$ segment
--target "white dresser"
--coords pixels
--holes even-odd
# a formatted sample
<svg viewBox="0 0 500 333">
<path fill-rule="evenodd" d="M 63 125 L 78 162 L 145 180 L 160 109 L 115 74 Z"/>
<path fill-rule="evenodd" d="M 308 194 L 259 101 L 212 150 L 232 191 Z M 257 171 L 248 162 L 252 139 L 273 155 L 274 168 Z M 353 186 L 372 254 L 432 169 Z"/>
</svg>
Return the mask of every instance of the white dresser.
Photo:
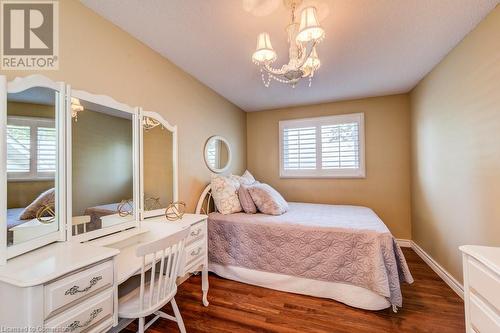
<svg viewBox="0 0 500 333">
<path fill-rule="evenodd" d="M 467 333 L 500 333 L 500 248 L 493 247 L 475 246 L 468 245 L 459 247 L 463 254 L 464 288 L 464 294 L 466 325 L 466 329 Z"/>
<path fill-rule="evenodd" d="M 114 323 L 115 301 L 115 273 L 113 259 L 120 252 L 115 249 L 89 246 L 76 243 L 65 242 L 52 244 L 10 260 L 8 264 L 0 268 L 0 294 L 2 298 L 0 305 L 0 319 L 2 327 L 37 330 L 56 328 L 64 328 L 68 332 L 102 332 L 112 327 Z"/>
</svg>

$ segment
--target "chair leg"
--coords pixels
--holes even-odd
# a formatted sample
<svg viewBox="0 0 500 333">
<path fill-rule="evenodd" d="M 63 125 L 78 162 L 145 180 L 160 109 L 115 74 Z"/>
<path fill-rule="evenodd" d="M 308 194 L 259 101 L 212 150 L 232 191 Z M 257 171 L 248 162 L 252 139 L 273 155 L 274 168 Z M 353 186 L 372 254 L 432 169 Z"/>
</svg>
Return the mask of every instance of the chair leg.
<svg viewBox="0 0 500 333">
<path fill-rule="evenodd" d="M 175 300 L 175 298 L 172 298 L 171 302 L 175 317 L 177 321 L 178 326 L 181 333 L 186 333 L 186 331 L 181 314 Z"/>
<path fill-rule="evenodd" d="M 139 318 L 139 322 L 138 329 L 139 327 L 138 333 L 144 333 L 144 329 L 145 319 L 146 318 L 143 317 Z"/>
</svg>

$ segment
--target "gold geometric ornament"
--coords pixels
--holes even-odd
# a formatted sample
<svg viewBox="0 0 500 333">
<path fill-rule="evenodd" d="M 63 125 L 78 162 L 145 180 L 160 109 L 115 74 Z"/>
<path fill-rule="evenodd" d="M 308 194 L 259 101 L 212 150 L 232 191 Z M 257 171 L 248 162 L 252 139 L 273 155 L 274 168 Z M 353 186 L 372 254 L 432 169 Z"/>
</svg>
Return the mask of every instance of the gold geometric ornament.
<svg viewBox="0 0 500 333">
<path fill-rule="evenodd" d="M 177 202 L 173 202 L 166 208 L 165 213 L 167 220 L 171 221 L 175 221 L 181 219 L 185 213 L 186 204 L 184 202 L 180 201 L 175 201 Z"/>
</svg>

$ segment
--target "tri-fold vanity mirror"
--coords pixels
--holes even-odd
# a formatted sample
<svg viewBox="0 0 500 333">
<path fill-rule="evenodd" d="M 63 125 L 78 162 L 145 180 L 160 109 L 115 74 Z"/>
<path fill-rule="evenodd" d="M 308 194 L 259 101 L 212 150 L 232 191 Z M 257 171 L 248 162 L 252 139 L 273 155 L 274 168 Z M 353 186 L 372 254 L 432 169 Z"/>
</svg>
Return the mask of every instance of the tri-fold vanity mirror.
<svg viewBox="0 0 500 333">
<path fill-rule="evenodd" d="M 163 215 L 167 206 L 178 199 L 177 166 L 177 127 L 171 125 L 159 114 L 154 112 L 142 111 L 140 144 L 141 152 L 140 157 L 141 179 L 140 183 L 141 187 L 142 217 L 145 218 Z"/>
<path fill-rule="evenodd" d="M 5 76 L 0 76 L 0 132 L 2 144 L 0 150 L 1 161 L 0 172 L 0 264 L 13 257 L 55 241 L 75 240 L 84 241 L 136 226 L 145 218 L 162 215 L 169 204 L 177 199 L 177 129 L 159 114 L 120 103 L 109 97 L 72 89 L 68 84 L 53 81 L 39 74 L 6 82 Z"/>
</svg>

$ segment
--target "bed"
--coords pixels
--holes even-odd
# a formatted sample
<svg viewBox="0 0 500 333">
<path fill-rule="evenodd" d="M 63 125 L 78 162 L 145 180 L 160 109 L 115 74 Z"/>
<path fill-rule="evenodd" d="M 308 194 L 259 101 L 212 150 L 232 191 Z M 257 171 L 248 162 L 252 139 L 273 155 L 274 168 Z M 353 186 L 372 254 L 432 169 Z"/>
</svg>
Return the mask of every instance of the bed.
<svg viewBox="0 0 500 333">
<path fill-rule="evenodd" d="M 354 307 L 370 310 L 380 310 L 391 306 L 395 310 L 402 305 L 400 282 L 412 283 L 413 279 L 400 248 L 384 223 L 371 209 L 365 207 L 298 203 L 291 202 L 289 212 L 279 216 L 240 213 L 225 215 L 215 212 L 208 213 L 209 270 L 222 277 L 242 282 L 278 290 L 333 299 Z M 210 211 L 210 190 L 208 187 L 200 199 L 198 210 Z"/>
<path fill-rule="evenodd" d="M 86 232 L 108 227 L 124 221 L 120 219 L 125 216 L 121 216 L 118 220 L 114 215 L 118 215 L 121 206 L 122 213 L 128 211 L 128 215 L 133 216 L 133 202 L 129 201 L 125 206 L 122 202 L 100 205 L 92 207 L 89 207 L 84 210 L 84 216 L 88 216 L 90 218 L 90 222 L 86 223 Z M 82 230 L 78 231 L 81 232 Z"/>
<path fill-rule="evenodd" d="M 19 217 L 24 210 L 24 208 L 11 208 L 7 209 L 7 242 L 10 246 L 13 242 L 13 233 L 11 229 L 17 226 L 30 221 L 29 219 L 27 220 L 21 220 Z"/>
<path fill-rule="evenodd" d="M 104 216 L 116 214 L 118 211 L 118 207 L 120 203 L 114 203 L 110 204 L 101 205 L 93 207 L 89 207 L 85 209 L 84 214 L 90 216 L 90 222 L 86 226 L 86 231 L 90 231 L 97 230 L 102 228 L 102 223 L 101 218 Z"/>
</svg>

